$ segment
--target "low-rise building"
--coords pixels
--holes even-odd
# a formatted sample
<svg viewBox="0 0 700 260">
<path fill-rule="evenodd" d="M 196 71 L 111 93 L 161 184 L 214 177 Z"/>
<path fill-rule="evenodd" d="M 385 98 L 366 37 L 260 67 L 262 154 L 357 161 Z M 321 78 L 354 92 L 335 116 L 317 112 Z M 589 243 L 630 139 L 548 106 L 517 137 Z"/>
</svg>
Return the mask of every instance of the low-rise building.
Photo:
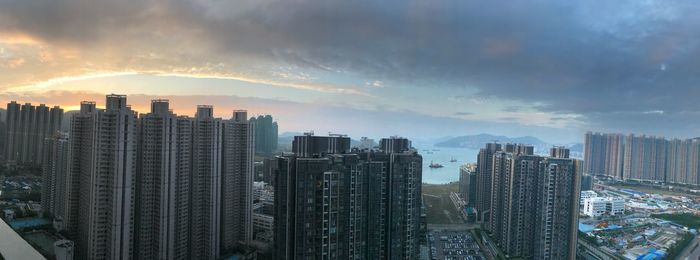
<svg viewBox="0 0 700 260">
<path fill-rule="evenodd" d="M 596 217 L 604 215 L 619 215 L 624 214 L 624 210 L 625 202 L 622 198 L 608 197 L 592 197 L 584 199 L 584 214 L 589 216 Z"/>
<path fill-rule="evenodd" d="M 606 201 L 602 198 L 595 197 L 591 198 L 586 198 L 584 201 L 584 214 L 592 217 L 596 217 L 604 215 L 606 212 Z"/>
<path fill-rule="evenodd" d="M 598 196 L 596 192 L 591 190 L 582 190 L 581 193 L 580 201 L 580 205 L 584 205 L 585 200 L 589 198 L 593 198 Z"/>
</svg>

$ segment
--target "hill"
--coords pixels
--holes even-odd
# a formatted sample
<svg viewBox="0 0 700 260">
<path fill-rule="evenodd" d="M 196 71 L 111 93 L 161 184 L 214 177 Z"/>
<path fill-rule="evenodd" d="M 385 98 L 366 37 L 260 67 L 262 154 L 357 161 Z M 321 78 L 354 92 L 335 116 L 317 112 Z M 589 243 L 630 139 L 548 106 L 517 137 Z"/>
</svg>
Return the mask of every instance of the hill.
<svg viewBox="0 0 700 260">
<path fill-rule="evenodd" d="M 553 145 L 532 136 L 510 137 L 499 135 L 494 135 L 482 133 L 477 135 L 469 135 L 454 137 L 448 139 L 441 142 L 437 142 L 435 146 L 440 147 L 459 148 L 480 149 L 487 143 L 496 141 L 500 143 L 518 143 L 532 145 L 537 153 L 546 153 Z M 572 153 L 582 153 L 582 144 L 578 143 L 566 144 L 565 146 L 570 149 Z"/>
</svg>

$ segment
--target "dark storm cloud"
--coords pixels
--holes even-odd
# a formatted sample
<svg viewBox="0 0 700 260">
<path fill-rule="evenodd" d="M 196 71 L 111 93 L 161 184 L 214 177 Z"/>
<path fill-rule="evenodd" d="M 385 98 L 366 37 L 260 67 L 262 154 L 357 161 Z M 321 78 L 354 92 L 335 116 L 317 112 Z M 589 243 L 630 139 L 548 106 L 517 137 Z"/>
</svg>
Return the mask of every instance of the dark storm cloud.
<svg viewBox="0 0 700 260">
<path fill-rule="evenodd" d="M 587 1 L 474 1 L 456 0 L 434 1 L 117 1 L 70 1 L 47 0 L 43 1 L 0 1 L 0 23 L 5 29 L 26 32 L 46 40 L 85 45 L 108 42 L 139 41 L 149 45 L 148 39 L 174 37 L 188 38 L 195 50 L 200 42 L 212 56 L 228 55 L 336 73 L 345 73 L 378 80 L 387 80 L 445 90 L 461 87 L 475 88 L 481 97 L 523 101 L 539 111 L 578 115 L 587 125 L 617 130 L 650 131 L 673 127 L 678 132 L 698 130 L 700 124 L 683 116 L 700 111 L 700 54 L 698 47 L 700 36 L 700 6 L 689 0 L 667 1 L 655 0 Z"/>
</svg>

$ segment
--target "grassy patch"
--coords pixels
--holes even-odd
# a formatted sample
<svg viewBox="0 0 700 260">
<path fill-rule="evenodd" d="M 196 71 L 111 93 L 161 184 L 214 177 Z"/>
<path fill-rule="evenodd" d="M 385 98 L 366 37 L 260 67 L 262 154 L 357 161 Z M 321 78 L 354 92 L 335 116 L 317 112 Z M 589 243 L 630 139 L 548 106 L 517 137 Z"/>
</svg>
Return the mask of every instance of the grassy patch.
<svg viewBox="0 0 700 260">
<path fill-rule="evenodd" d="M 690 213 L 683 213 L 681 214 L 652 214 L 652 217 L 666 220 L 671 221 L 689 228 L 700 229 L 700 217 Z"/>
<path fill-rule="evenodd" d="M 632 184 L 620 183 L 612 183 L 606 185 L 611 186 L 618 188 L 630 189 L 633 190 L 646 193 L 655 194 L 675 196 L 688 196 L 692 197 L 696 195 L 684 192 L 665 189 L 648 186 Z"/>
<path fill-rule="evenodd" d="M 449 184 L 423 184 L 422 188 L 423 194 L 423 201 L 427 210 L 427 222 L 430 224 L 453 224 L 464 223 L 460 215 L 460 214 L 454 206 L 449 196 L 450 192 L 458 192 L 458 183 L 451 183 Z"/>
</svg>

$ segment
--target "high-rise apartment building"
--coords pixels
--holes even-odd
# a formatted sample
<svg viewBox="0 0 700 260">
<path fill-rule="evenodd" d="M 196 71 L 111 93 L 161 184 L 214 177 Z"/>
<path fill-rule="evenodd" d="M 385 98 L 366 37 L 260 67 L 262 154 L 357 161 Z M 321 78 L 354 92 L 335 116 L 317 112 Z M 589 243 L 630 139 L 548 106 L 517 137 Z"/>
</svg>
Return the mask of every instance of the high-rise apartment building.
<svg viewBox="0 0 700 260">
<path fill-rule="evenodd" d="M 306 135 L 294 137 L 294 154 L 278 157 L 279 167 L 275 182 L 275 200 L 274 255 L 275 259 L 329 258 L 336 259 L 414 259 L 418 257 L 418 243 L 420 238 L 421 184 L 422 158 L 410 146 L 408 139 L 394 137 L 380 140 L 380 150 L 350 150 L 350 139 L 343 136 L 325 137 Z"/>
<path fill-rule="evenodd" d="M 476 167 L 469 167 L 472 165 L 464 165 L 460 167 L 459 192 L 461 197 L 462 197 L 469 207 L 474 207 L 476 203 Z"/>
<path fill-rule="evenodd" d="M 659 137 L 640 135 L 601 134 L 588 132 L 585 136 L 584 172 L 593 175 L 603 175 L 617 179 L 641 181 L 663 182 L 681 184 L 700 185 L 700 141 L 696 139 L 675 139 L 669 140 Z"/>
<path fill-rule="evenodd" d="M 501 144 L 493 143 L 485 144 L 485 147 L 480 150 L 477 160 L 476 193 L 476 202 L 477 220 L 482 222 L 489 220 L 489 211 L 491 207 L 491 192 L 493 161 L 493 157 L 496 152 L 501 151 Z"/>
<path fill-rule="evenodd" d="M 239 243 L 246 243 L 252 240 L 253 231 L 252 218 L 252 202 L 253 168 L 255 148 L 255 125 L 249 122 L 247 118 L 247 110 L 235 110 L 231 119 L 223 122 L 222 173 L 221 233 L 221 251 L 226 252 L 231 252 L 236 249 Z"/>
<path fill-rule="evenodd" d="M 68 175 L 69 151 L 68 134 L 56 132 L 52 137 L 44 139 L 44 153 L 42 165 L 42 177 L 43 181 L 42 185 L 41 200 L 42 210 L 49 216 L 60 219 L 63 219 L 65 212 L 65 205 L 66 183 Z"/>
<path fill-rule="evenodd" d="M 192 148 L 193 154 L 192 166 L 191 201 L 191 259 L 218 259 L 220 254 L 221 224 L 221 195 L 222 137 L 222 120 L 213 116 L 213 106 L 199 105 L 194 119 L 193 142 Z"/>
<path fill-rule="evenodd" d="M 654 137 L 629 135 L 624 138 L 624 151 L 623 174 L 624 179 L 657 181 L 661 182 L 665 181 L 666 152 L 667 142 L 664 138 Z"/>
<path fill-rule="evenodd" d="M 136 113 L 127 106 L 125 96 L 117 95 L 108 95 L 106 99 L 106 109 L 96 109 L 94 103 L 82 102 L 80 114 L 74 115 L 70 140 L 71 146 L 71 170 L 69 177 L 68 209 L 72 212 L 67 214 L 69 229 L 76 230 L 74 238 L 77 242 L 77 257 L 83 259 L 129 259 L 133 257 L 132 239 L 134 238 L 134 211 L 137 140 L 137 122 Z"/>
<path fill-rule="evenodd" d="M 542 160 L 539 165 L 539 175 L 535 209 L 535 236 L 532 240 L 534 241 L 534 259 L 576 259 L 578 211 L 579 213 L 581 162 L 574 159 L 549 157 Z"/>
<path fill-rule="evenodd" d="M 490 217 L 488 222 L 490 231 L 494 240 L 502 247 L 505 252 L 512 256 L 526 256 L 531 255 L 528 251 L 531 247 L 531 240 L 527 239 L 528 235 L 532 233 L 533 222 L 531 218 L 534 214 L 534 203 L 536 191 L 537 175 L 540 157 L 534 156 L 532 146 L 514 145 L 507 144 L 506 147 L 512 147 L 516 149 L 507 149 L 512 152 L 501 151 L 496 153 L 493 160 L 492 187 Z"/>
<path fill-rule="evenodd" d="M 191 126 L 190 119 L 179 117 L 170 111 L 168 100 L 157 100 L 151 102 L 151 113 L 142 114 L 139 119 L 139 142 L 137 175 L 136 226 L 137 234 L 134 241 L 136 251 L 135 258 L 142 259 L 189 259 L 188 249 L 189 225 L 189 181 L 191 174 L 189 166 L 190 156 Z M 186 124 L 182 128 L 181 123 Z"/>
<path fill-rule="evenodd" d="M 257 153 L 263 154 L 270 155 L 276 151 L 278 143 L 278 126 L 277 122 L 274 122 L 272 116 L 268 115 L 263 116 L 261 115 L 257 117 L 253 117 L 249 120 L 255 127 L 255 149 Z"/>
<path fill-rule="evenodd" d="M 555 146 L 550 149 L 550 153 L 549 155 L 550 157 L 559 158 L 569 158 L 570 152 L 570 150 L 564 147 L 559 146 Z"/>
<path fill-rule="evenodd" d="M 518 257 L 530 259 L 573 259 L 575 253 L 576 233 L 581 165 L 579 161 L 567 158 L 568 151 L 551 151 L 557 157 L 545 157 L 533 155 L 531 146 L 506 144 L 504 151 L 497 151 L 493 154 L 491 168 L 491 188 L 489 213 L 484 225 L 497 246 L 510 257 Z"/>
<path fill-rule="evenodd" d="M 584 173 L 592 175 L 606 176 L 617 179 L 622 179 L 624 154 L 624 136 L 617 134 L 606 134 L 587 132 L 584 137 Z"/>
<path fill-rule="evenodd" d="M 29 103 L 21 105 L 14 101 L 7 104 L 6 119 L 6 137 L 4 151 L 7 163 L 16 164 L 39 164 L 43 162 L 44 150 L 44 139 L 51 137 L 60 130 L 61 122 L 63 115 L 63 109 L 57 106 L 50 108 L 43 104 L 35 106 Z"/>
<path fill-rule="evenodd" d="M 84 101 L 80 105 L 80 112 L 72 116 L 69 137 L 70 147 L 69 170 L 66 182 L 67 182 L 65 198 L 65 212 L 64 221 L 68 235 L 72 239 L 78 244 L 86 245 L 87 239 L 78 237 L 78 232 L 81 225 L 80 212 L 80 202 L 86 198 L 81 196 L 81 190 L 89 190 L 89 183 L 82 183 L 90 181 L 89 177 L 93 158 L 93 138 L 95 134 L 95 124 L 98 111 L 94 102 Z M 81 178 L 84 174 L 87 178 Z"/>
<path fill-rule="evenodd" d="M 392 137 L 381 139 L 379 143 L 380 151 L 361 153 L 361 158 L 366 166 L 368 178 L 368 193 L 364 196 L 370 196 L 367 215 L 369 219 L 367 226 L 368 246 L 368 259 L 416 259 L 419 254 L 419 242 L 422 236 L 420 227 L 422 186 L 422 157 L 411 147 L 411 143 L 407 138 Z"/>
</svg>

